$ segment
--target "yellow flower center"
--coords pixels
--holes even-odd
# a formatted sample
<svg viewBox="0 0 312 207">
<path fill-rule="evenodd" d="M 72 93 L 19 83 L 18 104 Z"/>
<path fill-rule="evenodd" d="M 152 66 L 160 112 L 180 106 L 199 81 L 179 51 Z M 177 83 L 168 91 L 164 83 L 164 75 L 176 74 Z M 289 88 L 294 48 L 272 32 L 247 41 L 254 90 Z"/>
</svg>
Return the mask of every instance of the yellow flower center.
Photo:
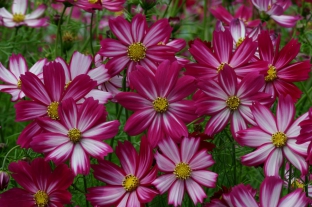
<svg viewBox="0 0 312 207">
<path fill-rule="evenodd" d="M 66 31 L 62 37 L 63 42 L 73 42 L 75 39 L 72 33 L 67 31 L 67 33 Z"/>
<path fill-rule="evenodd" d="M 72 81 L 70 81 L 64 86 L 64 90 L 66 90 Z"/>
<path fill-rule="evenodd" d="M 58 120 L 59 118 L 58 112 L 58 108 L 59 102 L 54 101 L 54 102 L 51 103 L 48 107 L 47 111 L 48 115 L 51 119 Z"/>
<path fill-rule="evenodd" d="M 135 176 L 131 174 L 130 174 L 126 176 L 125 177 L 122 182 L 122 186 L 124 187 L 126 191 L 130 192 L 136 190 L 140 183 L 138 178 Z"/>
<path fill-rule="evenodd" d="M 159 97 L 152 102 L 153 103 L 153 107 L 155 110 L 156 111 L 160 113 L 166 112 L 168 110 L 169 104 L 166 98 L 160 97 Z"/>
<path fill-rule="evenodd" d="M 181 162 L 179 163 L 175 166 L 175 168 L 173 174 L 175 174 L 176 178 L 185 180 L 189 178 L 191 174 L 192 171 L 190 167 L 187 163 Z"/>
<path fill-rule="evenodd" d="M 287 136 L 282 132 L 277 132 L 273 134 L 272 137 L 272 141 L 274 146 L 277 147 L 282 147 L 286 145 L 287 141 Z"/>
<path fill-rule="evenodd" d="M 93 4 L 97 3 L 98 0 L 88 0 L 89 2 L 89 3 Z"/>
<path fill-rule="evenodd" d="M 129 46 L 127 50 L 127 54 L 130 59 L 131 60 L 135 62 L 139 62 L 141 60 L 145 58 L 146 54 L 146 48 L 142 43 L 138 42 L 139 43 L 134 43 Z"/>
<path fill-rule="evenodd" d="M 19 79 L 17 83 L 17 87 L 20 89 L 21 89 L 22 81 Z"/>
<path fill-rule="evenodd" d="M 230 108 L 232 110 L 237 110 L 237 109 L 240 104 L 240 99 L 236 96 L 230 96 L 226 101 L 226 103 L 229 109 Z"/>
<path fill-rule="evenodd" d="M 245 38 L 244 37 L 240 37 L 236 43 L 236 48 L 237 48 L 241 45 Z"/>
<path fill-rule="evenodd" d="M 14 13 L 13 16 L 13 21 L 17 23 L 23 22 L 25 18 L 25 15 L 24 15 L 20 13 Z"/>
<path fill-rule="evenodd" d="M 269 68 L 267 72 L 267 76 L 265 76 L 265 81 L 270 82 L 275 80 L 276 78 L 277 80 L 277 75 L 276 68 L 274 66 L 270 65 L 269 65 L 268 69 Z"/>
<path fill-rule="evenodd" d="M 222 62 L 217 68 L 217 73 L 219 73 L 222 69 L 223 71 L 224 65 L 227 63 Z"/>
<path fill-rule="evenodd" d="M 48 204 L 49 200 L 48 194 L 43 191 L 40 190 L 36 192 L 34 196 L 35 202 L 35 204 L 39 207 L 44 207 Z"/>
<path fill-rule="evenodd" d="M 292 185 L 291 183 L 292 188 L 296 188 L 294 189 L 300 188 L 304 190 L 304 185 L 300 180 L 296 179 L 292 182 Z"/>
<path fill-rule="evenodd" d="M 79 142 L 81 138 L 81 133 L 79 129 L 75 128 L 69 130 L 67 135 L 72 142 L 75 143 Z"/>
</svg>

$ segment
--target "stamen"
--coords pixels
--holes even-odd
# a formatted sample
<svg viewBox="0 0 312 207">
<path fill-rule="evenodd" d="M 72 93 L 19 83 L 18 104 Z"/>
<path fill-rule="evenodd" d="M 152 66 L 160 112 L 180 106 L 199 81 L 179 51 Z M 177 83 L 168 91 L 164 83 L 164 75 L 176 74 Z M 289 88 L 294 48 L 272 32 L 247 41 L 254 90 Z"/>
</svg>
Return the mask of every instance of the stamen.
<svg viewBox="0 0 312 207">
<path fill-rule="evenodd" d="M 126 176 L 125 177 L 122 182 L 122 186 L 124 187 L 126 191 L 130 192 L 136 190 L 140 183 L 138 178 L 135 176 L 131 174 L 130 174 Z"/>
<path fill-rule="evenodd" d="M 265 81 L 269 82 L 273 81 L 278 78 L 277 75 L 276 68 L 270 64 L 268 68 L 269 68 L 267 72 L 267 73 L 269 75 L 265 76 Z"/>
<path fill-rule="evenodd" d="M 146 54 L 146 48 L 142 43 L 138 42 L 139 43 L 134 43 L 129 46 L 127 50 L 127 54 L 130 59 L 131 60 L 135 62 L 139 62 L 141 60 L 145 58 Z"/>
<path fill-rule="evenodd" d="M 47 111 L 48 115 L 51 119 L 58 120 L 59 118 L 58 112 L 58 108 L 59 102 L 52 102 L 48 107 Z"/>
<path fill-rule="evenodd" d="M 21 89 L 22 81 L 19 79 L 17 83 L 17 87 L 20 89 Z"/>
<path fill-rule="evenodd" d="M 80 141 L 81 137 L 81 131 L 79 129 L 75 128 L 69 130 L 67 135 L 73 143 L 76 143 Z"/>
<path fill-rule="evenodd" d="M 169 104 L 166 98 L 161 97 L 157 97 L 157 99 L 156 99 L 151 103 L 153 103 L 153 107 L 157 112 L 162 113 L 166 112 L 168 110 Z"/>
<path fill-rule="evenodd" d="M 89 3 L 93 4 L 97 3 L 98 0 L 88 0 L 89 2 Z"/>
<path fill-rule="evenodd" d="M 23 22 L 25 19 L 25 15 L 24 15 L 21 13 L 14 13 L 13 16 L 13 21 L 17 23 Z"/>
<path fill-rule="evenodd" d="M 282 147 L 286 145 L 287 141 L 287 136 L 282 132 L 277 132 L 273 134 L 272 137 L 272 141 L 274 146 L 280 148 L 278 147 Z"/>
<path fill-rule="evenodd" d="M 240 104 L 240 99 L 236 96 L 230 96 L 226 101 L 226 103 L 229 109 L 233 110 L 237 110 L 237 109 Z"/>
<path fill-rule="evenodd" d="M 223 71 L 224 65 L 227 63 L 222 62 L 217 68 L 217 73 L 219 73 L 222 69 Z"/>
<path fill-rule="evenodd" d="M 236 43 L 236 48 L 237 48 L 241 45 L 245 38 L 244 37 L 240 37 Z"/>
<path fill-rule="evenodd" d="M 49 200 L 48 194 L 43 191 L 40 190 L 38 191 L 34 194 L 35 204 L 39 207 L 44 207 L 48 204 Z"/>
<path fill-rule="evenodd" d="M 190 167 L 187 163 L 181 162 L 177 164 L 174 170 L 173 174 L 177 175 L 176 176 L 176 178 L 184 180 L 188 179 L 190 176 L 192 171 Z"/>
</svg>

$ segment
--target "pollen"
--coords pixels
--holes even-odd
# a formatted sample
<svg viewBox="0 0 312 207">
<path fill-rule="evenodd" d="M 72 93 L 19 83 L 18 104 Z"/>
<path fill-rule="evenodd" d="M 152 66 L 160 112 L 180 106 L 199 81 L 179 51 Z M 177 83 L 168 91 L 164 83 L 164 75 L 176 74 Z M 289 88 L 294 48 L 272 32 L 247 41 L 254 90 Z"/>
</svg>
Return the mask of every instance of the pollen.
<svg viewBox="0 0 312 207">
<path fill-rule="evenodd" d="M 138 42 L 139 43 L 134 43 L 129 46 L 127 50 L 127 54 L 130 59 L 131 60 L 135 62 L 139 62 L 141 60 L 145 58 L 146 54 L 146 48 L 142 43 Z"/>
<path fill-rule="evenodd" d="M 272 137 L 272 142 L 274 146 L 280 148 L 278 147 L 282 147 L 286 145 L 287 141 L 287 136 L 282 132 L 277 132 L 273 134 Z"/>
<path fill-rule="evenodd" d="M 169 106 L 168 100 L 165 98 L 161 97 L 157 97 L 157 99 L 156 99 L 151 103 L 153 103 L 153 107 L 155 110 L 156 111 L 160 113 L 163 113 L 167 111 Z"/>
<path fill-rule="evenodd" d="M 66 83 L 65 87 L 64 85 L 64 90 L 66 90 L 72 81 L 68 81 L 70 82 Z"/>
<path fill-rule="evenodd" d="M 140 183 L 138 178 L 135 176 L 131 174 L 130 174 L 126 176 L 125 176 L 122 182 L 122 185 L 127 192 L 130 192 L 136 190 Z"/>
<path fill-rule="evenodd" d="M 97 3 L 98 0 L 88 0 L 89 3 L 93 4 Z"/>
<path fill-rule="evenodd" d="M 217 68 L 217 73 L 219 73 L 222 69 L 223 71 L 224 65 L 227 63 L 222 62 Z"/>
<path fill-rule="evenodd" d="M 59 102 L 53 102 L 47 107 L 47 111 L 48 115 L 51 119 L 58 120 L 59 118 L 58 112 L 58 108 Z"/>
<path fill-rule="evenodd" d="M 296 179 L 292 182 L 292 185 L 291 183 L 292 188 L 296 189 L 299 188 L 304 190 L 304 185 L 300 180 Z"/>
<path fill-rule="evenodd" d="M 236 43 L 236 48 L 237 48 L 241 45 L 245 38 L 244 37 L 240 37 Z"/>
<path fill-rule="evenodd" d="M 25 19 L 25 15 L 24 15 L 20 13 L 14 13 L 13 16 L 13 21 L 17 23 L 23 22 Z"/>
<path fill-rule="evenodd" d="M 17 83 L 17 87 L 20 89 L 21 89 L 22 83 L 23 82 L 19 79 Z"/>
<path fill-rule="evenodd" d="M 75 143 L 79 142 L 81 138 L 81 132 L 80 130 L 76 128 L 73 128 L 69 130 L 67 135 L 72 142 Z"/>
<path fill-rule="evenodd" d="M 34 194 L 35 204 L 39 207 L 46 207 L 49 201 L 49 199 L 48 194 L 43 191 L 40 190 L 38 191 Z"/>
<path fill-rule="evenodd" d="M 269 68 L 267 72 L 267 76 L 265 76 L 265 81 L 268 82 L 275 81 L 273 80 L 277 79 L 277 75 L 276 68 L 274 66 L 270 65 L 269 65 L 268 69 Z"/>
<path fill-rule="evenodd" d="M 226 101 L 227 107 L 232 110 L 237 110 L 237 109 L 240 104 L 240 99 L 236 96 L 230 96 Z"/>
<path fill-rule="evenodd" d="M 176 178 L 184 180 L 188 179 L 190 176 L 192 171 L 189 165 L 189 164 L 183 162 L 179 162 L 181 163 L 178 163 L 175 167 L 173 174 L 175 174 Z"/>
</svg>

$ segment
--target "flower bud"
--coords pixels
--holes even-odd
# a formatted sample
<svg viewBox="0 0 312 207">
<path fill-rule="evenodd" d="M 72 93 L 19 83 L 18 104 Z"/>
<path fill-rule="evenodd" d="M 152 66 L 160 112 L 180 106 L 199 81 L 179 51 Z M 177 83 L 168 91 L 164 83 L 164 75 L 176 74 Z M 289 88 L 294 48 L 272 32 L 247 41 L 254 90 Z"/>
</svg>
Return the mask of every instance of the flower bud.
<svg viewBox="0 0 312 207">
<path fill-rule="evenodd" d="M 1 171 L 0 172 L 0 191 L 1 191 L 7 188 L 10 178 L 10 177 L 7 172 Z"/>
</svg>

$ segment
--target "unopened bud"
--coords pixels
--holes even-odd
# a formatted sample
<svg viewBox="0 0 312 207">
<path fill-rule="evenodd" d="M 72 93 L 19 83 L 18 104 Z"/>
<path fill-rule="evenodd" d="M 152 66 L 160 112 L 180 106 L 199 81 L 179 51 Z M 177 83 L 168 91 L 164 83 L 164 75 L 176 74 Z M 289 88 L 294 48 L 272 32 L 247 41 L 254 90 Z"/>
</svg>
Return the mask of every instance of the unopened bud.
<svg viewBox="0 0 312 207">
<path fill-rule="evenodd" d="M 0 172 L 0 191 L 1 191 L 7 188 L 10 178 L 10 177 L 7 172 L 1 171 Z"/>
</svg>

